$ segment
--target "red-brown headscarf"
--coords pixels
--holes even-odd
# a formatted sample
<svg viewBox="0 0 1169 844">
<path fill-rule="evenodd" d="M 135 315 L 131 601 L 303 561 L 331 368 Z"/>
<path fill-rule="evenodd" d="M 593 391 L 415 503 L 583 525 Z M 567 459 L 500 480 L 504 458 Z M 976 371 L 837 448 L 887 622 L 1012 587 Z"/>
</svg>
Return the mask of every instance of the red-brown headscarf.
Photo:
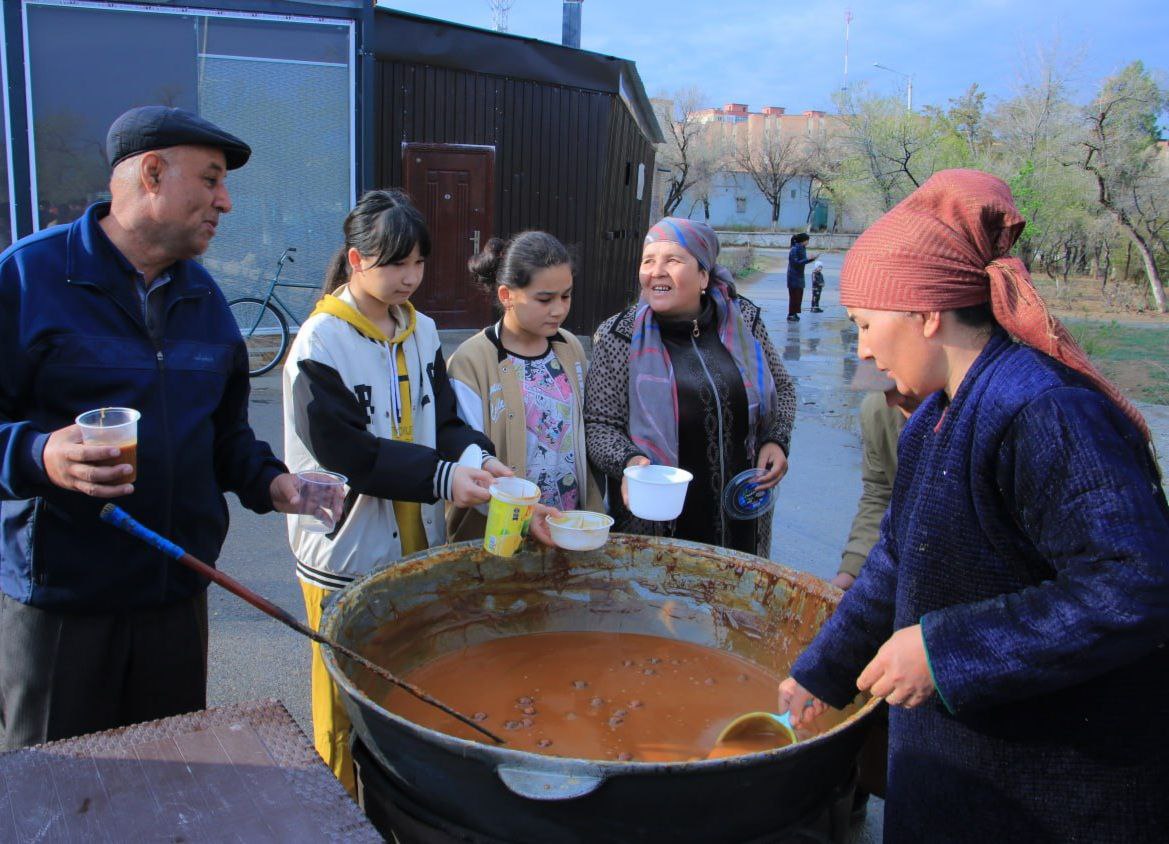
<svg viewBox="0 0 1169 844">
<path fill-rule="evenodd" d="M 977 170 L 955 169 L 938 172 L 866 230 L 847 253 L 841 274 L 840 297 L 842 305 L 878 310 L 919 311 L 950 310 L 989 302 L 995 318 L 1014 337 L 1077 370 L 1120 407 L 1148 439 L 1150 432 L 1141 413 L 1095 368 L 1064 326 L 1049 313 L 1021 260 L 1008 254 L 1026 224 L 1015 206 L 1007 183 L 991 175 Z"/>
</svg>

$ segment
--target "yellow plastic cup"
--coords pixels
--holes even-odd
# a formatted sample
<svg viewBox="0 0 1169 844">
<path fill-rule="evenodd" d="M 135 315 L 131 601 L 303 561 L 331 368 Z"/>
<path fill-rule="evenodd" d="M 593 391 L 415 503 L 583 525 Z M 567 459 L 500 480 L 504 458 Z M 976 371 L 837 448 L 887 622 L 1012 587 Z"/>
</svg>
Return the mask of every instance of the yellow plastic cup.
<svg viewBox="0 0 1169 844">
<path fill-rule="evenodd" d="M 540 493 L 536 484 L 521 478 L 499 478 L 490 488 L 491 496 L 483 545 L 487 552 L 500 556 L 512 556 L 518 551 L 528 531 L 535 504 L 539 501 Z"/>
</svg>

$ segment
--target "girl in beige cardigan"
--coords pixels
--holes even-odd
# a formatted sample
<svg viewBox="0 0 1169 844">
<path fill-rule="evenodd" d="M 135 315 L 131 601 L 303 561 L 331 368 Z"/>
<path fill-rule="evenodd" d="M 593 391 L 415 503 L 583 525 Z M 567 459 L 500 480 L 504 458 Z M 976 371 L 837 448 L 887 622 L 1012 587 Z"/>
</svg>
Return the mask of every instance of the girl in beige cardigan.
<svg viewBox="0 0 1169 844">
<path fill-rule="evenodd" d="M 562 510 L 583 509 L 602 511 L 601 489 L 588 474 L 583 416 L 584 376 L 588 361 L 578 338 L 560 328 L 570 309 L 574 277 L 573 257 L 555 237 L 542 231 L 527 231 L 506 242 L 494 237 L 468 264 L 474 278 L 496 297 L 503 311 L 502 319 L 465 341 L 451 357 L 448 370 L 457 397 L 460 417 L 492 439 L 498 458 L 517 474 L 540 486 L 542 504 Z M 485 516 L 474 510 L 447 506 L 448 535 L 453 541 L 482 537 L 485 525 Z"/>
</svg>

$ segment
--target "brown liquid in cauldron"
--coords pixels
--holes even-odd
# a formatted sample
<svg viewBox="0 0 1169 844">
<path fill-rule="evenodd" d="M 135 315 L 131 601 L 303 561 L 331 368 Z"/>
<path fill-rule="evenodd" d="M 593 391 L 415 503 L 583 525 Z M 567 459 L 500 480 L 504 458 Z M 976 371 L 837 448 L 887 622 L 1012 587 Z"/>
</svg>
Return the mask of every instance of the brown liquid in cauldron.
<svg viewBox="0 0 1169 844">
<path fill-rule="evenodd" d="M 737 716 L 750 711 L 775 711 L 779 678 L 759 666 L 723 651 L 655 636 L 589 632 L 533 634 L 493 640 L 440 657 L 406 674 L 405 678 L 503 737 L 509 748 L 574 758 L 668 762 L 707 758 L 721 729 Z M 386 708 L 422 726 L 481 742 L 483 738 L 445 714 L 396 689 L 382 696 Z M 753 752 L 787 744 L 782 738 L 762 736 L 741 740 L 719 756 Z"/>
</svg>

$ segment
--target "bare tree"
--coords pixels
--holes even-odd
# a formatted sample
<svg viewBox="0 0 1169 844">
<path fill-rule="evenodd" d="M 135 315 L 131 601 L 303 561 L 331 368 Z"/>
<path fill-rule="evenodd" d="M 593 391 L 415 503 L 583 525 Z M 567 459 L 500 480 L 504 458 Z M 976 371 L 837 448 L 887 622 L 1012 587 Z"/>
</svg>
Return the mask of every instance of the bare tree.
<svg viewBox="0 0 1169 844">
<path fill-rule="evenodd" d="M 693 150 L 691 170 L 693 177 L 693 184 L 689 191 L 691 212 L 701 204 L 704 218 L 709 223 L 712 196 L 717 188 L 719 179 L 726 171 L 727 136 L 715 126 L 707 124 L 695 140 L 695 145 Z"/>
<path fill-rule="evenodd" d="M 860 85 L 836 97 L 844 127 L 841 135 L 842 171 L 838 183 L 863 216 L 874 217 L 890 209 L 937 170 L 958 164 L 942 142 L 946 132 L 931 114 L 907 113 L 899 98 L 871 96 Z"/>
<path fill-rule="evenodd" d="M 780 120 L 767 119 L 757 133 L 745 132 L 737 141 L 734 156 L 734 167 L 747 175 L 771 206 L 771 221 L 774 228 L 779 222 L 783 191 L 791 180 L 806 171 L 806 156 L 803 136 L 782 133 Z"/>
<path fill-rule="evenodd" d="M 1085 110 L 1087 131 L 1080 145 L 1079 166 L 1093 177 L 1096 188 L 1096 201 L 1128 237 L 1142 259 L 1156 309 L 1162 313 L 1169 312 L 1169 307 L 1153 247 L 1164 247 L 1165 220 L 1157 217 L 1164 196 L 1157 195 L 1166 188 L 1165 165 L 1157 153 L 1157 119 L 1169 104 L 1169 97 L 1138 60 L 1103 82 L 1100 93 Z"/>
<path fill-rule="evenodd" d="M 845 209 L 845 192 L 840 189 L 843 170 L 843 155 L 842 144 L 837 132 L 821 126 L 804 137 L 804 169 L 809 180 L 807 222 L 808 226 L 812 225 L 814 212 L 818 204 L 827 198 L 836 209 L 834 224 L 838 226 Z"/>
<path fill-rule="evenodd" d="M 669 216 L 674 213 L 693 188 L 704 180 L 708 181 L 715 168 L 712 159 L 716 145 L 712 142 L 710 128 L 700 117 L 704 96 L 700 91 L 692 88 L 675 93 L 674 100 L 656 98 L 653 102 L 665 136 L 665 143 L 659 147 L 658 164 L 669 171 L 662 206 L 663 215 Z"/>
</svg>

